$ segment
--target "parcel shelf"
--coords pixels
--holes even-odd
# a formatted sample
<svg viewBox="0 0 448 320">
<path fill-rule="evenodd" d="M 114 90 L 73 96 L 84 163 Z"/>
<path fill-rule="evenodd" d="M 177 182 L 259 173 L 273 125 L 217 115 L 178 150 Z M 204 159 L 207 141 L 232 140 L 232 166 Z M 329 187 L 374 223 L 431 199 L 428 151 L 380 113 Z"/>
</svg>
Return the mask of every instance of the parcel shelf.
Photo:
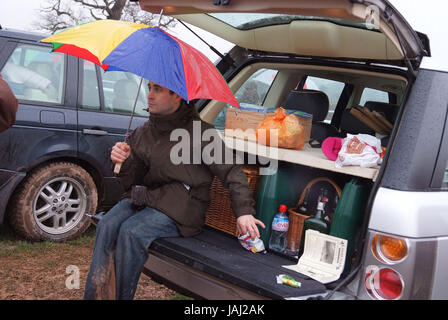
<svg viewBox="0 0 448 320">
<path fill-rule="evenodd" d="M 254 155 L 276 160 L 284 161 L 321 169 L 369 179 L 375 181 L 380 167 L 372 168 L 364 168 L 357 166 L 346 166 L 339 168 L 335 167 L 335 162 L 327 159 L 320 148 L 312 148 L 307 142 L 301 150 L 296 150 L 272 147 L 265 146 L 252 141 L 245 140 L 232 136 L 228 136 L 220 132 L 226 145 L 228 148 Z"/>
</svg>

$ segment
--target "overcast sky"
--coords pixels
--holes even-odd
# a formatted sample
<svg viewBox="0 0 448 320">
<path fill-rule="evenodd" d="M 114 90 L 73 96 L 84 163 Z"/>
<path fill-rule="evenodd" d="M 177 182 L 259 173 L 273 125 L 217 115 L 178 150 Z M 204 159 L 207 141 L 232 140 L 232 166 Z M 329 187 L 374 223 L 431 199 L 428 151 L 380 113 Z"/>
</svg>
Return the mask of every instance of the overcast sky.
<svg viewBox="0 0 448 320">
<path fill-rule="evenodd" d="M 31 20 L 35 20 L 37 16 L 38 11 L 42 2 L 41 0 L 0 0 L 0 24 L 4 27 L 29 30 Z"/>
<path fill-rule="evenodd" d="M 39 10 L 41 6 L 46 1 L 42 0 L 0 0 L 0 25 L 4 28 L 10 28 L 30 31 L 34 30 L 33 22 L 39 19 Z M 211 50 L 207 46 L 183 26 L 178 24 L 175 30 L 169 30 L 173 35 L 193 46 L 208 56 L 213 62 L 219 57 Z M 222 53 L 228 52 L 234 45 L 205 31 L 192 26 L 189 26 L 198 34 L 211 44 Z"/>
<path fill-rule="evenodd" d="M 441 26 L 446 25 L 448 5 L 448 0 L 389 0 L 404 16 L 414 29 L 427 34 L 430 38 L 433 57 L 442 61 L 446 64 L 448 51 L 448 42 L 445 35 L 448 30 L 441 30 Z M 15 28 L 25 30 L 33 30 L 32 22 L 38 19 L 38 13 L 40 6 L 45 0 L 0 0 L 0 24 L 4 27 Z M 218 57 L 205 45 L 188 31 L 179 24 L 179 31 L 173 33 L 174 35 L 192 45 L 202 51 L 213 61 Z M 213 36 L 205 32 L 198 32 L 203 36 L 211 41 L 219 51 L 226 52 L 233 46 L 225 41 Z M 428 10 L 433 11 L 428 14 Z"/>
</svg>

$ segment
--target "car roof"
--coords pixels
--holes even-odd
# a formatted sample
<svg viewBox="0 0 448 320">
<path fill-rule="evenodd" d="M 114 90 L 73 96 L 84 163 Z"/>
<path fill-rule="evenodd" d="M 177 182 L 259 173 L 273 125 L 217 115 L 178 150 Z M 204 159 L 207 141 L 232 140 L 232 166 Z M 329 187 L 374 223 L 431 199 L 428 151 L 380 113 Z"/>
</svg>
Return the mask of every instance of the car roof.
<svg viewBox="0 0 448 320">
<path fill-rule="evenodd" d="M 32 41 L 36 41 L 36 42 L 40 40 L 44 37 L 45 37 L 49 36 L 47 34 L 21 30 L 5 28 L 6 29 L 1 28 L 3 29 L 0 29 L 0 35 L 4 37 L 14 38 L 15 39 L 19 38 L 20 39 Z"/>
</svg>

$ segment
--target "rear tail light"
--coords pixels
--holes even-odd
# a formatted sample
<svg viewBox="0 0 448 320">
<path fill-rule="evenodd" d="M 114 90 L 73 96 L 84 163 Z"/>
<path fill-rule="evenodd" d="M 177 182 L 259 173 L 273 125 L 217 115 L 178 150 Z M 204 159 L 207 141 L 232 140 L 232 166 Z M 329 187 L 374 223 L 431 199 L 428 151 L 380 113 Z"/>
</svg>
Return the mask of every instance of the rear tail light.
<svg viewBox="0 0 448 320">
<path fill-rule="evenodd" d="M 366 290 L 371 297 L 375 299 L 386 300 L 394 300 L 400 298 L 402 294 L 404 286 L 403 280 L 400 274 L 396 271 L 390 268 L 379 268 L 375 266 L 371 266 L 370 270 L 367 271 L 365 279 L 365 286 Z"/>
<path fill-rule="evenodd" d="M 404 260 L 408 253 L 408 247 L 407 243 L 405 239 L 397 238 L 385 235 L 376 234 L 372 239 L 371 246 L 372 251 L 375 257 L 380 261 L 384 263 L 390 264 L 394 264 Z"/>
</svg>

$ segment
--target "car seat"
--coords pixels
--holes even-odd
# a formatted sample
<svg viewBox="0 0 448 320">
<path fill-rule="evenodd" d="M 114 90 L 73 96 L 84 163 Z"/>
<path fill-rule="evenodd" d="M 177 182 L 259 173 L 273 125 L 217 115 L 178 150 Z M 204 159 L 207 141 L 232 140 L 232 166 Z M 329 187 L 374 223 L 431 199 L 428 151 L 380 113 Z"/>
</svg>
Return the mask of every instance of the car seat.
<svg viewBox="0 0 448 320">
<path fill-rule="evenodd" d="M 50 84 L 53 79 L 53 73 L 51 65 L 48 63 L 40 61 L 32 61 L 26 68 L 34 72 L 40 76 L 39 79 L 45 79 L 50 81 Z M 49 101 L 54 100 L 48 96 L 43 90 L 36 88 L 30 87 L 24 88 L 24 95 L 25 99 L 37 101 Z"/>
<path fill-rule="evenodd" d="M 398 113 L 399 107 L 398 105 L 387 103 L 372 101 L 368 101 L 363 105 L 367 108 L 372 111 L 375 111 L 383 115 L 390 123 L 394 124 L 395 121 Z"/>
<path fill-rule="evenodd" d="M 341 119 L 340 126 L 340 130 L 341 136 L 345 138 L 347 134 L 367 134 L 375 136 L 375 131 L 361 121 L 357 118 L 351 113 L 350 114 L 351 109 L 345 109 L 343 112 Z"/>
<path fill-rule="evenodd" d="M 350 109 L 346 109 L 343 113 L 340 124 L 340 131 L 342 137 L 346 137 L 346 133 L 355 134 L 368 134 L 376 136 L 375 131 L 358 119 L 352 114 L 350 113 Z M 398 105 L 380 102 L 372 101 L 368 101 L 363 105 L 371 111 L 375 111 L 381 114 L 393 125 L 397 117 L 398 109 Z M 387 146 L 389 140 L 389 136 L 381 138 L 381 142 L 382 146 Z"/>
<path fill-rule="evenodd" d="M 49 63 L 40 61 L 33 61 L 29 63 L 28 68 L 34 71 L 40 75 L 51 81 L 53 80 L 53 74 L 52 67 Z"/>
<path fill-rule="evenodd" d="M 364 106 L 372 111 L 375 111 L 383 115 L 392 125 L 394 124 L 398 114 L 399 106 L 395 104 L 386 103 L 373 101 L 367 101 L 364 105 Z M 381 142 L 382 146 L 386 147 L 388 145 L 390 136 L 387 136 L 383 138 L 382 137 Z"/>
<path fill-rule="evenodd" d="M 339 136 L 339 132 L 335 126 L 324 122 L 329 110 L 329 100 L 326 94 L 323 92 L 315 90 L 292 90 L 286 100 L 284 107 L 287 109 L 297 110 L 312 114 L 313 118 L 310 139 L 310 145 L 313 147 L 320 147 L 322 142 L 328 137 L 334 137 Z"/>
</svg>

